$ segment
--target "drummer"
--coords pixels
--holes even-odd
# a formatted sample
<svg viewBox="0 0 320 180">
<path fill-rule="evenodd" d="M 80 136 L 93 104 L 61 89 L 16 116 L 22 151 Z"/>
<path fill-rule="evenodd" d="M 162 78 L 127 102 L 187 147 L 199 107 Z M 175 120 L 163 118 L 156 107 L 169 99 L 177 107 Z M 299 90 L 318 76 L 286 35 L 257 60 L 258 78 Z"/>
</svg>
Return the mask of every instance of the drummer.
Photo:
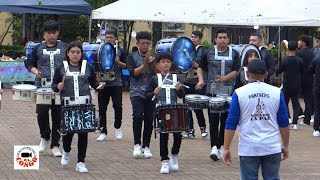
<svg viewBox="0 0 320 180">
<path fill-rule="evenodd" d="M 170 69 L 172 65 L 172 60 L 170 55 L 166 54 L 161 54 L 157 57 L 156 62 L 157 65 L 160 69 L 161 73 L 156 75 L 152 77 L 151 81 L 149 81 L 146 92 L 146 98 L 150 101 L 152 101 L 155 95 L 154 103 L 156 101 L 157 105 L 166 104 L 177 104 L 177 97 L 183 98 L 184 94 L 184 90 L 179 82 L 179 80 L 176 74 L 171 74 Z M 168 174 L 170 170 L 173 171 L 179 171 L 178 159 L 178 155 L 181 145 L 182 137 L 180 132 L 176 132 L 172 134 L 174 138 L 170 158 L 168 156 L 168 140 L 169 136 L 168 133 L 160 133 L 160 153 L 162 165 L 160 172 L 162 174 Z M 168 81 L 163 82 L 163 79 L 166 78 L 173 81 L 168 83 Z M 160 83 L 166 84 L 167 86 L 166 88 L 162 88 Z M 177 81 L 174 83 L 174 78 Z"/>
<path fill-rule="evenodd" d="M 60 28 L 58 22 L 51 20 L 46 22 L 45 22 L 43 27 L 44 31 L 44 36 L 45 41 L 38 45 L 33 48 L 31 56 L 30 61 L 27 61 L 27 66 L 29 71 L 36 75 L 35 85 L 38 87 L 49 88 L 51 89 L 51 85 L 55 69 L 62 65 L 62 61 L 64 57 L 67 46 L 67 44 L 57 40 L 59 33 Z M 62 155 L 59 149 L 59 143 L 60 135 L 58 131 L 60 127 L 60 106 L 53 104 L 51 105 L 45 105 L 37 104 L 36 108 L 38 124 L 40 129 L 41 139 L 39 147 L 39 153 L 45 152 L 50 139 L 50 132 L 51 134 L 51 143 L 50 147 L 52 150 L 52 155 L 56 157 Z M 52 124 L 52 128 L 50 131 L 49 114 L 49 109 L 51 109 Z"/>
<path fill-rule="evenodd" d="M 196 54 L 197 54 L 195 62 L 193 63 L 193 67 L 188 73 L 187 77 L 184 82 L 184 84 L 190 87 L 190 89 L 184 89 L 186 90 L 186 94 L 200 94 L 204 95 L 205 93 L 205 86 L 199 91 L 194 89 L 196 84 L 197 84 L 198 80 L 196 71 L 199 66 L 199 62 L 202 58 L 203 55 L 206 50 L 207 49 L 203 46 L 201 44 L 203 33 L 199 31 L 193 31 L 191 36 L 191 40 L 193 43 L 196 49 Z M 202 138 L 206 138 L 208 133 L 207 133 L 205 120 L 203 110 L 201 109 L 196 109 L 194 111 L 196 115 L 200 129 Z M 188 114 L 190 122 L 190 131 L 182 136 L 184 137 L 182 138 L 195 138 L 195 130 L 193 124 L 192 111 L 189 111 Z"/>
<path fill-rule="evenodd" d="M 118 46 L 117 42 L 117 31 L 107 31 L 105 37 L 106 42 L 118 47 L 116 47 L 117 54 L 115 58 L 115 63 L 113 69 L 115 75 L 115 79 L 111 81 L 107 81 L 105 86 L 102 90 L 98 91 L 98 98 L 99 112 L 100 126 L 102 129 L 97 141 L 103 141 L 107 140 L 107 122 L 106 112 L 111 97 L 114 111 L 114 118 L 115 138 L 119 140 L 122 139 L 122 132 L 120 128 L 121 127 L 122 119 L 122 77 L 121 79 L 122 73 L 122 69 L 126 68 L 126 54 L 123 49 Z"/>
<path fill-rule="evenodd" d="M 204 80 L 204 71 L 208 72 L 207 77 L 207 81 L 206 94 L 210 96 L 224 95 L 231 95 L 233 90 L 234 82 L 235 77 L 236 79 L 237 72 L 240 68 L 240 60 L 239 55 L 237 51 L 228 46 L 229 40 L 229 32 L 225 29 L 218 29 L 215 35 L 215 39 L 216 45 L 205 52 L 197 70 L 198 78 L 199 80 L 196 86 L 196 89 L 202 89 L 205 83 Z M 215 161 L 219 160 L 223 155 L 224 130 L 226 119 L 228 115 L 228 111 L 221 113 L 211 112 L 208 110 L 209 121 L 210 125 L 210 133 L 211 149 L 210 158 Z M 220 129 L 218 128 L 220 123 Z"/>
</svg>

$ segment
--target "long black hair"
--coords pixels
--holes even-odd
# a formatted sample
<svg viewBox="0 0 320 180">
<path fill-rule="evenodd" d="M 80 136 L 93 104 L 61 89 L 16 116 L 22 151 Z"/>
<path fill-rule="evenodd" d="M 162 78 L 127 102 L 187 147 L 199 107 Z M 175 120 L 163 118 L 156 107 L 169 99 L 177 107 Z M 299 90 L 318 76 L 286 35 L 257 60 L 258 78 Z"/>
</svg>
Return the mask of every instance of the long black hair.
<svg viewBox="0 0 320 180">
<path fill-rule="evenodd" d="M 65 57 L 65 61 L 66 59 L 69 63 L 70 60 L 68 56 L 68 54 L 71 49 L 71 48 L 76 47 L 78 47 L 81 51 L 81 58 L 79 62 L 80 67 L 84 58 L 83 48 L 82 47 L 82 43 L 78 41 L 73 41 L 71 42 L 70 42 L 66 50 Z"/>
</svg>

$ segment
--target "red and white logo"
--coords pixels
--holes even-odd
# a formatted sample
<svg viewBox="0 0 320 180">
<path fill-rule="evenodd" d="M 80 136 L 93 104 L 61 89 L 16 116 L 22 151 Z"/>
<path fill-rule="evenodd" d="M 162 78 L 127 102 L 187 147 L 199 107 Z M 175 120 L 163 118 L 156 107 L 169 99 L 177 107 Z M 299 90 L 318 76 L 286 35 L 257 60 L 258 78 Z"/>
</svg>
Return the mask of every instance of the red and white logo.
<svg viewBox="0 0 320 180">
<path fill-rule="evenodd" d="M 15 170 L 28 169 L 32 169 L 39 170 L 39 146 L 27 146 L 17 145 L 15 146 L 14 147 L 14 168 Z"/>
</svg>

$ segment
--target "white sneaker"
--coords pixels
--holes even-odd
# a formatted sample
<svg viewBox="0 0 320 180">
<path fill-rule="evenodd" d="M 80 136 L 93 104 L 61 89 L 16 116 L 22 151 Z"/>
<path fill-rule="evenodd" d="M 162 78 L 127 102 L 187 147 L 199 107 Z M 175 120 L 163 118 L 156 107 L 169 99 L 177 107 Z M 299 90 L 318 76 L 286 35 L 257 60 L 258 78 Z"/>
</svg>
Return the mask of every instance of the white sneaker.
<svg viewBox="0 0 320 180">
<path fill-rule="evenodd" d="M 63 152 L 61 160 L 61 165 L 64 166 L 64 167 L 68 165 L 70 160 L 70 152 Z"/>
<path fill-rule="evenodd" d="M 177 156 L 179 155 L 171 155 L 170 158 L 169 162 L 170 166 L 170 170 L 174 172 L 180 171 L 179 170 L 178 157 Z"/>
<path fill-rule="evenodd" d="M 46 138 L 41 138 L 41 139 L 39 147 L 39 152 L 41 153 L 46 151 L 47 143 L 48 145 L 48 140 L 44 139 Z"/>
<path fill-rule="evenodd" d="M 52 155 L 55 157 L 61 157 L 62 155 L 59 149 L 59 147 L 55 146 L 52 148 Z"/>
<path fill-rule="evenodd" d="M 139 144 L 135 144 L 137 145 L 134 145 L 134 149 L 133 154 L 134 158 L 137 158 L 135 159 L 140 158 L 141 158 L 142 154 L 142 148 Z"/>
<path fill-rule="evenodd" d="M 298 128 L 296 124 L 293 124 L 290 129 L 293 130 L 298 130 Z"/>
<path fill-rule="evenodd" d="M 219 150 L 218 148 L 217 150 L 217 146 L 213 146 L 210 154 L 210 158 L 215 161 L 219 160 L 220 159 Z"/>
<path fill-rule="evenodd" d="M 302 121 L 299 123 L 301 126 L 309 126 L 309 124 L 307 124 Z"/>
<path fill-rule="evenodd" d="M 149 147 L 145 147 L 144 149 L 143 147 L 143 152 L 145 159 L 147 159 L 152 158 L 152 154 L 150 148 Z"/>
<path fill-rule="evenodd" d="M 88 172 L 88 168 L 87 170 L 85 163 L 81 162 L 77 163 L 76 167 L 76 171 L 80 172 L 81 173 L 87 173 Z"/>
<path fill-rule="evenodd" d="M 298 118 L 299 119 L 305 118 L 305 115 L 299 115 Z"/>
<path fill-rule="evenodd" d="M 108 140 L 107 139 L 107 135 L 104 133 L 100 133 L 99 138 L 98 136 L 97 141 L 101 141 L 100 142 Z"/>
<path fill-rule="evenodd" d="M 314 131 L 313 134 L 314 137 L 320 137 L 320 132 L 318 131 Z"/>
<path fill-rule="evenodd" d="M 289 118 L 289 124 L 292 124 L 292 120 L 293 119 Z"/>
<path fill-rule="evenodd" d="M 219 150 L 219 155 L 220 159 L 223 159 L 224 151 L 224 146 L 222 144 Z"/>
<path fill-rule="evenodd" d="M 160 172 L 162 174 L 169 174 L 170 164 L 169 166 L 169 161 L 167 160 L 163 160 L 162 162 L 162 166 Z"/>
<path fill-rule="evenodd" d="M 204 140 L 207 136 L 208 134 L 208 133 L 205 127 L 201 127 L 200 129 L 201 131 L 201 135 Z"/>
<path fill-rule="evenodd" d="M 120 128 L 115 130 L 115 135 L 116 139 L 121 140 L 123 135 L 122 136 L 122 132 Z"/>
</svg>

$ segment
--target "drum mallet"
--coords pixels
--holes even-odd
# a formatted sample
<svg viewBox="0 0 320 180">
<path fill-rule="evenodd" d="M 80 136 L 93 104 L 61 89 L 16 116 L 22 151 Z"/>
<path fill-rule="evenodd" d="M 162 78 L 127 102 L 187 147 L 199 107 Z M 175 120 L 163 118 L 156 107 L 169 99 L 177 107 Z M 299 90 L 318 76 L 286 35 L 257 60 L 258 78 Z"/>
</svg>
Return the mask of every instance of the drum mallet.
<svg viewBox="0 0 320 180">
<path fill-rule="evenodd" d="M 167 74 L 163 80 L 160 86 L 158 87 L 161 87 L 167 79 L 167 77 L 168 77 L 170 73 L 167 73 Z M 155 94 L 152 99 L 153 102 L 156 96 Z"/>
</svg>

